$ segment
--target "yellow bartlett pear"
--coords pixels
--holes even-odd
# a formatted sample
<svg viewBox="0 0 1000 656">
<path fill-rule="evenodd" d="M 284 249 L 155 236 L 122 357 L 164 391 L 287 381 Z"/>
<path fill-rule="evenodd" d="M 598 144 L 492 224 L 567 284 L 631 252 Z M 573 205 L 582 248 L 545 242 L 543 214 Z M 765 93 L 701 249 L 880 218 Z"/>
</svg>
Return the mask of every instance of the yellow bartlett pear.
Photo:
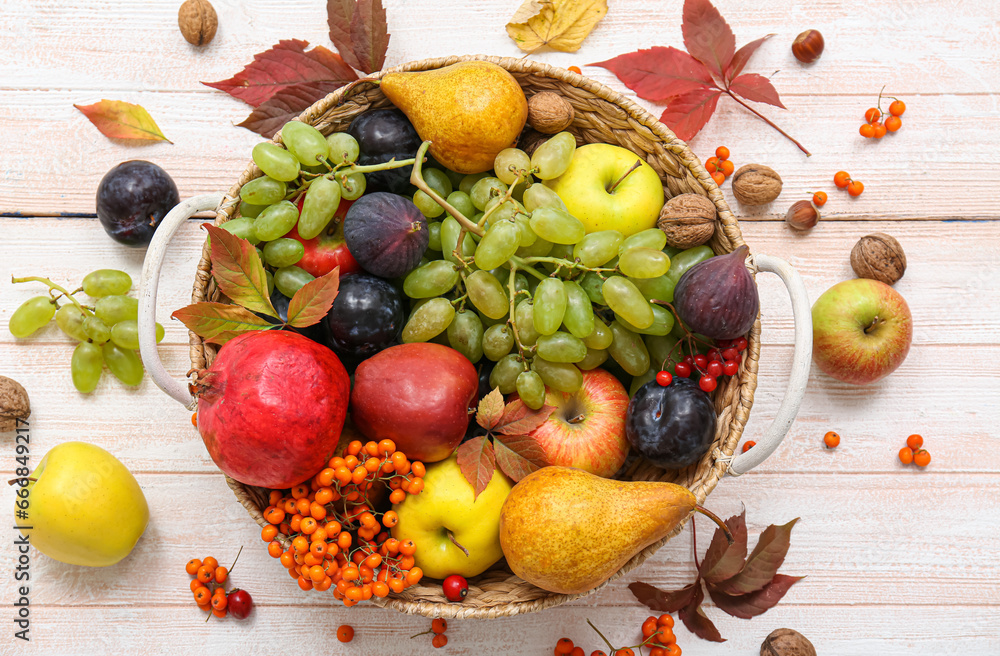
<svg viewBox="0 0 1000 656">
<path fill-rule="evenodd" d="M 502 150 L 513 145 L 524 126 L 527 116 L 527 102 L 523 91 L 513 76 L 502 67 L 486 61 L 467 61 L 428 71 L 389 73 L 381 79 L 381 89 L 393 104 L 406 114 L 422 140 L 431 142 L 430 153 L 441 164 L 451 170 L 465 174 L 478 173 L 492 169 L 496 155 Z"/>
<path fill-rule="evenodd" d="M 603 478 L 575 468 L 551 466 L 539 469 L 520 480 L 505 499 L 500 516 L 500 544 L 511 570 L 522 579 L 548 591 L 566 594 L 577 594 L 591 590 L 606 581 L 634 556 L 649 545 L 663 538 L 696 509 L 704 513 L 724 527 L 720 520 L 697 506 L 696 498 L 688 489 L 671 483 L 622 481 Z"/>
</svg>

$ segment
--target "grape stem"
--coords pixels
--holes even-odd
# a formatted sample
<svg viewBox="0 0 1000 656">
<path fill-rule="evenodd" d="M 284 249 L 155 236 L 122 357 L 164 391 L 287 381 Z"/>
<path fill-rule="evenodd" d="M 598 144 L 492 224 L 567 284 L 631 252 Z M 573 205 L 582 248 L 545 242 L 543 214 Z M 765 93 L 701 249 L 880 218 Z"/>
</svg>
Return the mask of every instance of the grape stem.
<svg viewBox="0 0 1000 656">
<path fill-rule="evenodd" d="M 11 280 L 13 284 L 29 282 L 40 282 L 49 286 L 50 289 L 60 292 L 75 305 L 85 314 L 92 317 L 92 314 L 64 288 L 48 279 L 43 277 L 29 277 L 17 278 L 12 276 Z"/>
<path fill-rule="evenodd" d="M 410 178 L 410 182 L 429 196 L 443 208 L 467 230 L 481 237 L 485 234 L 483 229 L 471 221 L 458 210 L 444 199 L 425 182 L 422 173 L 422 164 L 426 153 L 432 142 L 424 141 L 418 149 Z M 461 239 L 458 244 L 461 245 Z"/>
<path fill-rule="evenodd" d="M 516 285 L 516 273 L 519 267 L 511 261 L 510 266 L 510 271 L 508 281 L 508 293 L 510 301 L 509 317 L 508 322 L 511 328 L 513 336 L 517 345 L 519 354 L 523 359 L 525 356 L 525 348 L 520 338 L 516 323 L 515 315 L 516 299 L 517 294 Z"/>
</svg>

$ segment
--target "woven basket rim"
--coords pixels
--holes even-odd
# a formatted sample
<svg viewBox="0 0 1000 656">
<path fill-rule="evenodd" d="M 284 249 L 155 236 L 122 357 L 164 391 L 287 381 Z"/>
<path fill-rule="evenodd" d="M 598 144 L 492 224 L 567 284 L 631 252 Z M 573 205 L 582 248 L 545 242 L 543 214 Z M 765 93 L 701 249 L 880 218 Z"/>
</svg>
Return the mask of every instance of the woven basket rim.
<svg viewBox="0 0 1000 656">
<path fill-rule="evenodd" d="M 744 243 L 738 223 L 722 193 L 689 147 L 646 110 L 627 97 L 594 80 L 564 69 L 526 59 L 480 55 L 467 55 L 416 60 L 377 72 L 333 92 L 304 111 L 297 119 L 320 128 L 329 127 L 328 114 L 377 86 L 375 81 L 390 73 L 434 69 L 465 61 L 488 61 L 499 65 L 514 74 L 561 83 L 582 91 L 605 103 L 600 109 L 622 115 L 622 132 L 631 131 L 654 137 L 653 143 L 662 146 L 663 154 L 656 153 L 658 165 L 678 167 L 676 171 L 668 170 L 666 183 L 675 182 L 682 189 L 707 196 L 716 206 L 718 217 L 716 234 L 711 243 L 715 251 L 730 252 Z M 715 446 L 694 471 L 692 485 L 688 485 L 700 505 L 725 475 L 748 418 L 756 388 L 759 354 L 760 320 L 759 315 L 748 335 L 749 343 L 739 375 L 730 379 L 723 393 L 730 398 L 719 413 L 719 427 Z M 591 594 L 640 565 L 683 528 L 686 519 L 669 535 L 639 552 L 606 581 L 592 590 L 574 595 L 553 594 L 517 601 L 518 589 L 535 587 L 518 579 L 520 586 L 513 586 L 509 593 L 514 599 L 493 605 L 458 604 L 402 597 L 372 598 L 377 605 L 410 614 L 450 618 L 487 618 L 502 617 L 540 610 Z M 239 204 L 239 189 L 248 181 L 262 174 L 252 160 L 220 204 L 216 214 L 216 225 L 231 219 Z M 206 300 L 216 291 L 211 279 L 207 243 L 196 273 L 192 296 L 194 302 Z M 260 509 L 246 486 L 226 476 L 227 483 L 252 518 L 262 526 L 266 524 Z M 193 371 L 204 369 L 211 360 L 201 337 L 190 333 L 191 356 Z M 641 469 L 644 461 L 640 461 L 629 470 L 630 475 Z M 718 443 L 722 425 L 728 427 L 722 443 Z M 281 144 L 280 133 L 271 141 Z M 444 600 L 438 588 L 435 597 Z"/>
</svg>

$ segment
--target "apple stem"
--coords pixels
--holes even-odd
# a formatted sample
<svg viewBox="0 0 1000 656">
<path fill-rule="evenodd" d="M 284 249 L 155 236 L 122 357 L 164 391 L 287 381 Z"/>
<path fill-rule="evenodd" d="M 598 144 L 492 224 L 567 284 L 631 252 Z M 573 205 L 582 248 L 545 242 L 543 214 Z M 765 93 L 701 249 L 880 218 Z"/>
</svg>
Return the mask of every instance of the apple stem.
<svg viewBox="0 0 1000 656">
<path fill-rule="evenodd" d="M 617 187 L 629 174 L 637 169 L 641 166 L 641 160 L 637 160 L 634 165 L 631 166 L 611 187 L 606 190 L 610 194 L 614 192 Z"/>
<path fill-rule="evenodd" d="M 876 315 L 870 324 L 863 331 L 866 335 L 871 333 L 869 332 L 874 329 L 885 321 Z"/>
<path fill-rule="evenodd" d="M 12 486 L 16 484 L 20 481 L 24 479 L 22 478 L 16 478 L 8 481 L 8 485 Z M 37 480 L 36 478 L 32 477 L 28 477 L 27 480 L 32 482 L 36 482 Z"/>
<path fill-rule="evenodd" d="M 447 535 L 451 541 L 456 546 L 468 557 L 470 557 L 470 554 L 467 548 L 457 542 L 454 535 L 451 530 L 447 530 Z"/>
<path fill-rule="evenodd" d="M 715 514 L 701 506 L 695 506 L 695 510 L 709 518 L 718 525 L 725 535 L 729 544 L 732 545 L 735 541 L 735 540 L 730 530 L 723 520 Z"/>
</svg>

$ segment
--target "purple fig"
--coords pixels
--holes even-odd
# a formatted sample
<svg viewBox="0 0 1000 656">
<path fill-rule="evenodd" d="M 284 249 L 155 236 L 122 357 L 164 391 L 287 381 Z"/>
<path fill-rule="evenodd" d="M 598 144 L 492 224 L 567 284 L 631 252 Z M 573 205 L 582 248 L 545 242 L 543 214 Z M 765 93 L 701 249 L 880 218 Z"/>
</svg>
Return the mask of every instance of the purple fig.
<svg viewBox="0 0 1000 656">
<path fill-rule="evenodd" d="M 674 293 L 674 306 L 680 318 L 690 331 L 716 339 L 734 339 L 747 333 L 756 319 L 759 309 L 759 299 L 757 287 L 745 265 L 749 247 L 743 245 L 731 253 L 711 258 L 694 266 L 683 274 L 676 285 Z"/>
</svg>

